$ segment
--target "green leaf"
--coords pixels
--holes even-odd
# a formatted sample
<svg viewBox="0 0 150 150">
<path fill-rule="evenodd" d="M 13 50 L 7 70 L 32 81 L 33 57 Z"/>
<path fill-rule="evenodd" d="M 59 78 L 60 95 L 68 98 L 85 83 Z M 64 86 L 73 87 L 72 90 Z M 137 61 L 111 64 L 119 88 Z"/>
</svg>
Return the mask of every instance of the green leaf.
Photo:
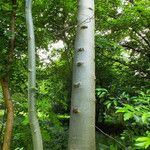
<svg viewBox="0 0 150 150">
<path fill-rule="evenodd" d="M 29 121 L 27 116 L 25 116 L 23 121 L 23 125 L 25 125 L 29 124 Z"/>
<path fill-rule="evenodd" d="M 111 103 L 108 103 L 107 105 L 107 109 L 109 109 L 111 105 Z"/>
<path fill-rule="evenodd" d="M 116 112 L 117 113 L 122 112 L 126 112 L 127 110 L 124 106 L 123 108 L 119 108 Z"/>
<path fill-rule="evenodd" d="M 134 114 L 134 116 L 133 114 L 134 118 L 137 123 L 141 123 L 141 117 L 139 117 L 139 116 Z"/>
<path fill-rule="evenodd" d="M 144 113 L 142 116 L 142 122 L 145 124 L 149 123 L 147 121 L 150 116 L 150 115 L 149 111 L 148 113 Z"/>
<path fill-rule="evenodd" d="M 124 114 L 124 119 L 125 121 L 128 120 L 133 117 L 133 112 L 128 112 Z"/>
<path fill-rule="evenodd" d="M 110 102 L 112 101 L 107 101 L 103 104 L 106 105 L 107 109 L 109 109 L 112 103 Z"/>
<path fill-rule="evenodd" d="M 136 139 L 136 141 L 135 146 L 147 149 L 150 145 L 150 137 L 140 137 Z"/>
</svg>

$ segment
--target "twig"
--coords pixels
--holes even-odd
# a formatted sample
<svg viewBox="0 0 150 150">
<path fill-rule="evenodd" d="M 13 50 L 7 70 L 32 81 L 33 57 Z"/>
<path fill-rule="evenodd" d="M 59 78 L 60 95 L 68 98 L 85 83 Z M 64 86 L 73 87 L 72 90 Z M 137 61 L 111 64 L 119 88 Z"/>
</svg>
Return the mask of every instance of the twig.
<svg viewBox="0 0 150 150">
<path fill-rule="evenodd" d="M 126 149 L 125 145 L 124 145 L 117 140 L 113 137 L 109 135 L 96 126 L 95 125 L 96 129 L 97 129 L 104 135 L 110 138 L 111 139 L 112 139 L 120 145 L 125 149 Z"/>
<path fill-rule="evenodd" d="M 78 28 L 76 27 L 83 25 L 81 24 L 86 23 L 90 22 L 90 20 L 94 19 L 94 14 L 93 16 L 85 19 L 85 20 L 80 23 L 79 24 L 70 26 L 62 30 L 61 31 L 59 34 L 55 34 L 57 35 L 61 35 L 62 33 L 67 31 L 73 28 Z M 89 22 L 87 22 L 87 21 L 88 21 Z"/>
</svg>

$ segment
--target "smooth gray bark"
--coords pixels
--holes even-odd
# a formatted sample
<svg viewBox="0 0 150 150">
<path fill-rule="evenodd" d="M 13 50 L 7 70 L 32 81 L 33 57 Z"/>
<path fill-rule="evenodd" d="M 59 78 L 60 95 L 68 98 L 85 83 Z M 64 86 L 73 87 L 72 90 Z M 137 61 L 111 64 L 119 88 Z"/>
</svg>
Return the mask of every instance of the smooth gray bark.
<svg viewBox="0 0 150 150">
<path fill-rule="evenodd" d="M 35 48 L 35 41 L 34 32 L 32 16 L 32 0 L 26 0 L 26 20 L 28 36 L 28 102 L 29 120 L 31 129 L 33 144 L 33 149 L 36 150 L 43 150 L 43 147 L 41 133 L 38 120 L 37 118 L 35 105 L 36 105 L 35 101 L 36 83 L 36 73 Z"/>
<path fill-rule="evenodd" d="M 95 64 L 94 35 L 94 30 L 95 26 L 94 17 L 94 0 L 79 0 L 78 3 L 79 7 L 78 14 L 78 24 L 75 45 L 75 54 L 74 58 L 73 75 L 72 91 L 71 104 L 71 114 L 70 123 L 69 136 L 68 149 L 71 150 L 95 150 Z"/>
</svg>

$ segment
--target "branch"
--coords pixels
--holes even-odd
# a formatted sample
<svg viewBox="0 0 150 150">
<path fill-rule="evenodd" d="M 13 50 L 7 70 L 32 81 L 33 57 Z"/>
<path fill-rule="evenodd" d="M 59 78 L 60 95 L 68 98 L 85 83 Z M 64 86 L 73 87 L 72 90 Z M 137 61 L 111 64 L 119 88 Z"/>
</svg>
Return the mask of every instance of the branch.
<svg viewBox="0 0 150 150">
<path fill-rule="evenodd" d="M 137 32 L 134 30 L 136 34 L 144 40 L 146 44 L 150 47 L 150 42 L 139 32 Z"/>
<path fill-rule="evenodd" d="M 122 46 L 128 49 L 131 49 L 136 52 L 141 53 L 145 50 L 143 49 L 139 49 L 135 48 L 130 45 L 123 44 L 120 46 Z"/>
<path fill-rule="evenodd" d="M 73 28 L 77 28 L 77 27 L 82 25 L 83 23 L 87 23 L 91 21 L 93 18 L 94 20 L 94 16 L 90 17 L 89 17 L 84 20 L 84 21 L 79 24 L 75 25 L 75 24 L 66 28 L 62 30 L 61 31 L 59 34 L 54 35 L 56 36 L 57 35 L 57 36 L 62 34 L 64 32 L 68 31 Z"/>
<path fill-rule="evenodd" d="M 120 145 L 125 149 L 126 149 L 125 145 L 124 145 L 118 141 L 118 140 L 111 136 L 106 133 L 96 126 L 94 127 L 99 130 L 102 134 L 113 140 Z"/>
</svg>

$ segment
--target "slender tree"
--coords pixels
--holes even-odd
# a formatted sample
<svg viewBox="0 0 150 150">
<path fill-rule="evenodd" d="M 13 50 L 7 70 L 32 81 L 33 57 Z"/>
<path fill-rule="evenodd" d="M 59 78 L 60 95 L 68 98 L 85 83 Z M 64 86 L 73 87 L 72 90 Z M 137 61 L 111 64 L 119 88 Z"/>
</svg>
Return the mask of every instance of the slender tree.
<svg viewBox="0 0 150 150">
<path fill-rule="evenodd" d="M 13 129 L 14 115 L 14 110 L 13 103 L 11 97 L 9 84 L 10 80 L 9 81 L 11 69 L 14 58 L 15 42 L 15 33 L 16 15 L 16 0 L 12 0 L 12 10 L 11 17 L 10 30 L 11 34 L 9 44 L 9 48 L 7 57 L 7 61 L 5 69 L 6 72 L 4 74 L 1 78 L 1 83 L 3 94 L 3 96 L 7 113 L 6 125 L 4 135 L 3 145 L 2 149 L 5 150 L 10 150 L 12 134 Z"/>
<path fill-rule="evenodd" d="M 95 150 L 95 63 L 94 58 L 95 60 L 94 41 L 94 30 L 95 26 L 94 19 L 94 0 L 79 0 L 78 3 L 79 7 L 78 14 L 78 23 L 76 36 L 75 47 L 75 54 L 74 58 L 73 75 L 72 91 L 71 104 L 71 114 L 70 123 L 69 136 L 68 149 L 71 150 Z"/>
<path fill-rule="evenodd" d="M 10 150 L 11 140 L 12 136 L 13 126 L 14 119 L 13 110 L 14 110 L 12 101 L 9 88 L 9 80 L 8 76 L 6 77 L 5 77 L 1 79 L 1 83 L 2 87 L 4 100 L 7 112 L 6 126 L 5 129 L 3 144 L 3 150 Z"/>
<path fill-rule="evenodd" d="M 42 138 L 39 124 L 38 119 L 36 113 L 36 106 L 35 108 L 36 103 L 35 99 L 36 85 L 36 73 L 35 48 L 35 43 L 34 30 L 33 26 L 32 11 L 32 0 L 26 0 L 26 20 L 28 36 L 28 102 L 29 120 L 31 129 L 33 144 L 33 149 L 36 150 L 43 150 Z"/>
</svg>

